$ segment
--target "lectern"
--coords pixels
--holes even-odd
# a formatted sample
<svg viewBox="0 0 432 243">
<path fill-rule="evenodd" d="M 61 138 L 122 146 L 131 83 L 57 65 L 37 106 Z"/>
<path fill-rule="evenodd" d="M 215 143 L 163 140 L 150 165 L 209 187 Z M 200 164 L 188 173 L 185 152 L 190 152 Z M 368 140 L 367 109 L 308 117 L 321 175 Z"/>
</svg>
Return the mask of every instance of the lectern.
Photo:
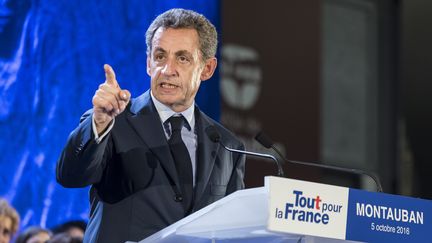
<svg viewBox="0 0 432 243">
<path fill-rule="evenodd" d="M 279 242 L 308 243 L 365 242 L 379 243 L 392 242 L 432 242 L 432 201 L 407 197 L 367 191 L 291 179 L 270 176 L 265 178 L 265 187 L 254 188 L 238 191 L 210 205 L 179 221 L 143 240 L 139 243 L 174 243 L 189 242 L 193 243 L 210 242 L 268 242 L 275 243 Z"/>
</svg>

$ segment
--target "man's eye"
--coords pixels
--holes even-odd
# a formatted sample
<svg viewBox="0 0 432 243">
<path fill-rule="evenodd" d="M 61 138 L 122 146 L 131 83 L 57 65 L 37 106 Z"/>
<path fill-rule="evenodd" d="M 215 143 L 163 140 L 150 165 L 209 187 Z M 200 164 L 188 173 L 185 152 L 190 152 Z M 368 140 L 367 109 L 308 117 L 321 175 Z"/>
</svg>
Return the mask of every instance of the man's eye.
<svg viewBox="0 0 432 243">
<path fill-rule="evenodd" d="M 164 60 L 164 55 L 156 55 L 155 58 L 155 60 L 159 61 Z"/>
<path fill-rule="evenodd" d="M 185 56 L 179 56 L 178 59 L 180 63 L 189 63 L 190 61 L 188 60 L 190 59 Z"/>
</svg>

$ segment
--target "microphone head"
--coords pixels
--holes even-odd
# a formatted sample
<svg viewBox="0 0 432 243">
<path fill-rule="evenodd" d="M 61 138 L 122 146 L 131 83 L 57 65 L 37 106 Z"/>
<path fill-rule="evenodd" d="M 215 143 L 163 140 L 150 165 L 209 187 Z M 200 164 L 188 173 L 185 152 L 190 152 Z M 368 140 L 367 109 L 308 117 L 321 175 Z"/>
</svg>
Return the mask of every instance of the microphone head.
<svg viewBox="0 0 432 243">
<path fill-rule="evenodd" d="M 221 138 L 220 134 L 216 129 L 214 126 L 210 126 L 206 128 L 205 131 L 210 140 L 215 143 L 219 143 Z"/>
<path fill-rule="evenodd" d="M 255 136 L 255 140 L 259 142 L 262 145 L 267 148 L 271 148 L 273 146 L 274 142 L 266 135 L 261 131 L 262 132 L 260 132 Z"/>
</svg>

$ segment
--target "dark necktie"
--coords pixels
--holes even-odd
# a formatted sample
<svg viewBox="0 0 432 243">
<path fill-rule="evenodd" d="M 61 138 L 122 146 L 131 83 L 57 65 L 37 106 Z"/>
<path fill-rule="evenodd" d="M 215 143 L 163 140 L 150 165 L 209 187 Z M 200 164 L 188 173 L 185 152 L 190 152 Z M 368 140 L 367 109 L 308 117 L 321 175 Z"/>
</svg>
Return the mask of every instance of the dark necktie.
<svg viewBox="0 0 432 243">
<path fill-rule="evenodd" d="M 168 119 L 171 125 L 171 136 L 168 142 L 171 152 L 175 162 L 175 166 L 179 177 L 183 200 L 182 201 L 186 214 L 188 214 L 191 208 L 193 195 L 193 178 L 191 160 L 186 146 L 183 141 L 181 136 L 181 132 L 184 122 L 184 117 L 180 116 L 176 117 L 173 116 Z"/>
</svg>

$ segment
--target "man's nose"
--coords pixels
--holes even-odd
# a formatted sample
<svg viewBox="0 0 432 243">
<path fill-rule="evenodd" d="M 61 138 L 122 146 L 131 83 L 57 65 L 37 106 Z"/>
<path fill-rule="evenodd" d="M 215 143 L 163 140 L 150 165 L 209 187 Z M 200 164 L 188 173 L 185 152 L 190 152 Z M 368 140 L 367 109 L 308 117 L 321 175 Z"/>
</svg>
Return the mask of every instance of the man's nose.
<svg viewBox="0 0 432 243">
<path fill-rule="evenodd" d="M 167 60 L 161 71 L 161 72 L 163 75 L 172 76 L 176 75 L 176 68 L 175 61 L 171 60 Z"/>
</svg>

